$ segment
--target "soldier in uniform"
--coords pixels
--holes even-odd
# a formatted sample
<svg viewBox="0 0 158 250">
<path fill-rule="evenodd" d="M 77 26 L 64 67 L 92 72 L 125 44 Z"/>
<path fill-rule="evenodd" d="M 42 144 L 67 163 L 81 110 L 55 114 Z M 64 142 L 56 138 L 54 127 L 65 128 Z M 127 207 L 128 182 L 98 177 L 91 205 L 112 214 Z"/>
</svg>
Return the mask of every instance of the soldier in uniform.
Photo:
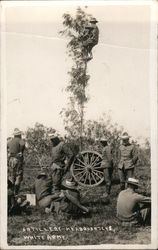
<svg viewBox="0 0 158 250">
<path fill-rule="evenodd" d="M 105 192 L 103 196 L 103 197 L 107 197 L 110 193 L 111 189 L 111 181 L 113 170 L 113 165 L 112 152 L 112 148 L 110 144 L 108 144 L 108 139 L 104 137 L 103 136 L 100 140 L 101 143 L 103 147 L 102 154 L 102 160 L 101 167 L 103 168 L 104 174 L 105 186 L 106 184 Z"/>
<path fill-rule="evenodd" d="M 80 194 L 77 185 L 73 180 L 72 177 L 69 177 L 62 181 L 62 189 L 60 193 L 59 197 L 58 197 L 52 201 L 51 206 L 49 210 L 47 208 L 47 212 L 56 212 L 57 215 L 63 214 L 68 215 L 76 216 L 80 214 L 86 214 L 90 212 L 90 208 L 88 208 L 81 204 L 80 199 Z"/>
<path fill-rule="evenodd" d="M 120 186 L 121 190 L 125 189 L 125 183 L 128 178 L 134 176 L 134 172 L 135 164 L 136 164 L 138 159 L 138 155 L 136 149 L 134 145 L 130 144 L 129 139 L 129 135 L 125 131 L 121 137 L 122 141 L 122 145 L 120 145 L 118 153 L 118 157 L 119 161 L 118 165 L 118 169 L 120 181 Z"/>
<path fill-rule="evenodd" d="M 134 178 L 128 178 L 127 185 L 127 189 L 121 191 L 118 197 L 117 202 L 117 217 L 123 225 L 129 226 L 142 224 L 145 225 L 150 225 L 151 221 L 151 198 L 142 195 L 137 193 L 135 190 L 139 187 L 139 181 Z"/>
<path fill-rule="evenodd" d="M 14 187 L 14 194 L 17 195 L 19 191 L 21 182 L 23 179 L 23 155 L 25 147 L 25 143 L 23 139 L 21 138 L 22 132 L 17 128 L 15 128 L 14 131 L 14 138 L 13 138 L 7 142 L 8 160 L 8 176 L 9 180 L 13 183 Z"/>
<path fill-rule="evenodd" d="M 58 136 L 50 134 L 50 139 L 52 143 L 51 155 L 52 159 L 51 172 L 52 176 L 53 186 L 54 192 L 59 192 L 61 188 L 61 184 L 63 176 L 68 172 L 73 161 L 75 156 L 74 152 L 72 150 L 69 145 L 60 139 L 59 138 Z"/>
<path fill-rule="evenodd" d="M 95 18 L 91 18 L 90 23 L 89 25 L 85 26 L 84 30 L 81 36 L 82 44 L 84 51 L 88 52 L 87 53 L 87 59 L 90 60 L 93 58 L 92 53 L 92 48 L 96 45 L 98 44 L 99 34 L 99 30 L 96 24 L 98 22 Z"/>
<path fill-rule="evenodd" d="M 47 171 L 41 170 L 39 174 L 38 174 L 32 187 L 32 192 L 35 193 L 37 202 L 39 206 L 40 207 L 46 209 L 46 208 L 50 209 L 51 204 L 53 200 L 60 197 L 60 194 L 57 195 L 53 193 L 53 184 L 52 177 Z"/>
</svg>

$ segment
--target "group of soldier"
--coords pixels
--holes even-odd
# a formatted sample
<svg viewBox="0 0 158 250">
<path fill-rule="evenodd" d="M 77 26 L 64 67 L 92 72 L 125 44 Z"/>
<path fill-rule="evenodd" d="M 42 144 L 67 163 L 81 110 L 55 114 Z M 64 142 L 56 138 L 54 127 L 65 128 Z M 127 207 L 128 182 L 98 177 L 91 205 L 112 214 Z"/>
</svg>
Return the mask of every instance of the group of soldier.
<svg viewBox="0 0 158 250">
<path fill-rule="evenodd" d="M 45 212 L 55 212 L 58 214 L 62 213 L 75 215 L 89 213 L 91 209 L 86 207 L 81 204 L 80 199 L 80 194 L 77 185 L 73 179 L 70 173 L 70 167 L 76 155 L 79 151 L 79 147 L 74 144 L 66 143 L 64 140 L 53 134 L 48 134 L 52 144 L 51 153 L 52 162 L 50 168 L 42 168 L 38 174 L 33 185 L 30 188 L 31 191 L 35 193 L 36 199 L 39 207 L 44 208 Z M 17 211 L 24 209 L 28 204 L 26 200 L 22 201 L 18 195 L 21 183 L 23 179 L 23 155 L 25 147 L 25 143 L 22 137 L 22 133 L 17 127 L 14 131 L 14 138 L 8 140 L 7 146 L 8 158 L 8 213 L 12 214 Z"/>
<path fill-rule="evenodd" d="M 75 215 L 92 213 L 95 209 L 84 206 L 81 202 L 79 189 L 77 184 L 71 174 L 70 167 L 79 151 L 79 147 L 75 144 L 71 144 L 65 141 L 54 134 L 48 134 L 52 144 L 51 151 L 51 157 L 52 161 L 49 169 L 45 168 L 41 169 L 36 178 L 31 190 L 35 195 L 38 206 L 45 210 L 46 213 L 66 214 Z M 122 142 L 119 148 L 118 161 L 118 172 L 120 180 L 120 192 L 117 201 L 117 217 L 121 223 L 146 223 L 150 216 L 150 211 L 151 199 L 142 195 L 137 193 L 136 190 L 139 186 L 139 182 L 135 177 L 134 171 L 138 159 L 138 155 L 135 146 L 130 143 L 128 134 L 125 131 L 120 138 Z M 7 144 L 8 156 L 8 213 L 10 214 L 17 209 L 21 210 L 28 204 L 26 200 L 22 202 L 18 195 L 21 183 L 23 179 L 23 155 L 25 147 L 25 143 L 22 137 L 22 133 L 17 127 L 14 131 L 14 138 L 10 139 Z M 101 168 L 103 169 L 105 184 L 105 191 L 102 198 L 109 198 L 110 196 L 112 175 L 113 171 L 113 149 L 108 138 L 103 137 L 99 140 L 102 146 L 102 157 Z"/>
</svg>

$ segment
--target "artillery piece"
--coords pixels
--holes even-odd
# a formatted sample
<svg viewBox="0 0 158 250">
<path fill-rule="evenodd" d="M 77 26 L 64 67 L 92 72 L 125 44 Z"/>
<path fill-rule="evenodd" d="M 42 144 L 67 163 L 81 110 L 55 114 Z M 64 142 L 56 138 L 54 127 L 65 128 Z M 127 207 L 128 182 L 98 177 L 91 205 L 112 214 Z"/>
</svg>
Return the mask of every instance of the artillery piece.
<svg viewBox="0 0 158 250">
<path fill-rule="evenodd" d="M 102 158 L 102 157 L 98 152 L 94 151 L 90 151 L 86 150 L 88 151 L 83 151 L 77 155 L 71 167 L 71 171 L 72 175 L 77 183 L 82 186 L 87 187 L 94 187 L 100 185 L 104 180 L 103 170 L 101 166 Z"/>
</svg>

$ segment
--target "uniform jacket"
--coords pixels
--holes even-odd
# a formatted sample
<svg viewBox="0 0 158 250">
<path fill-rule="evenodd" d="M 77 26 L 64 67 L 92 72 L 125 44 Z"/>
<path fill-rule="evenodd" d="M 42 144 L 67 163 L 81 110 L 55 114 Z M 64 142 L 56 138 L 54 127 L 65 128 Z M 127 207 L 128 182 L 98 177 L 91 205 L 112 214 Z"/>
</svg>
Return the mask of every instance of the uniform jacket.
<svg viewBox="0 0 158 250">
<path fill-rule="evenodd" d="M 101 166 L 104 168 L 108 168 L 113 166 L 112 163 L 112 149 L 110 145 L 108 145 L 104 147 L 102 153 L 102 161 Z"/>
<path fill-rule="evenodd" d="M 22 175 L 23 173 L 23 154 L 25 147 L 25 142 L 21 138 L 15 137 L 13 139 L 8 141 L 7 146 L 8 154 L 7 159 L 8 157 L 8 167 L 9 165 L 8 172 L 9 178 L 14 182 L 17 175 Z M 18 154 L 21 153 L 21 155 Z"/>
<path fill-rule="evenodd" d="M 55 210 L 58 215 L 60 212 L 65 213 L 76 215 L 76 214 L 86 210 L 87 212 L 87 208 L 83 206 L 80 202 L 80 194 L 78 190 L 73 190 L 67 189 L 63 191 L 65 195 L 66 196 L 62 198 L 61 197 L 60 202 L 54 202 Z"/>
<path fill-rule="evenodd" d="M 82 37 L 83 41 L 88 42 L 87 44 L 89 43 L 93 43 L 95 46 L 98 42 L 99 38 L 99 30 L 97 26 L 95 25 L 88 25 L 90 26 L 86 26 L 83 32 Z"/>
<path fill-rule="evenodd" d="M 37 177 L 32 188 L 33 188 L 33 190 L 36 195 L 37 201 L 38 201 L 47 196 L 52 194 L 52 178 L 47 176 L 43 178 L 44 177 L 38 176 L 40 177 Z"/>
<path fill-rule="evenodd" d="M 68 145 L 69 144 L 63 143 L 65 142 L 60 142 L 57 146 L 53 147 L 52 148 L 51 153 L 52 161 L 53 165 L 52 165 L 54 169 L 57 168 L 64 168 L 65 166 L 65 161 L 67 158 L 67 166 L 69 167 L 71 164 L 74 158 L 74 155 L 72 151 Z"/>
<path fill-rule="evenodd" d="M 97 26 L 95 25 L 92 30 L 92 34 L 91 38 L 94 44 L 97 44 L 99 39 L 99 30 Z"/>
<path fill-rule="evenodd" d="M 20 139 L 22 138 L 14 137 L 13 139 L 8 141 L 7 146 L 10 156 L 17 157 L 18 153 L 22 153 L 23 154 L 25 148 L 25 144 L 24 140 Z"/>
<path fill-rule="evenodd" d="M 128 188 L 125 190 L 121 191 L 118 197 L 117 204 L 117 217 L 122 221 L 132 221 L 136 219 L 137 217 L 137 213 L 139 210 L 139 202 L 150 202 L 151 200 L 151 198 L 150 197 L 146 197 L 137 193 L 133 190 L 129 188 Z"/>
<path fill-rule="evenodd" d="M 126 169 L 134 168 L 135 165 L 138 159 L 138 156 L 136 151 L 135 146 L 129 143 L 128 145 L 123 145 L 123 144 L 120 146 L 118 154 L 119 160 L 118 168 L 121 169 L 124 167 Z"/>
</svg>

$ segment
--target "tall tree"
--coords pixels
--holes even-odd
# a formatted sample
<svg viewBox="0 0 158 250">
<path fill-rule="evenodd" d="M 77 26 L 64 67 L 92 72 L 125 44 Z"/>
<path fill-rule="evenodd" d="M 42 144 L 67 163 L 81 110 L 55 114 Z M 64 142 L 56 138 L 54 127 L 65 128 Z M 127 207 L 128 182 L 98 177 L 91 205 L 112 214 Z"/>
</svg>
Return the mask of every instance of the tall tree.
<svg viewBox="0 0 158 250">
<path fill-rule="evenodd" d="M 60 31 L 60 34 L 68 38 L 68 42 L 67 46 L 68 52 L 68 56 L 72 58 L 73 65 L 71 69 L 68 73 L 70 76 L 70 80 L 68 85 L 66 91 L 70 93 L 68 107 L 62 110 L 61 114 L 64 115 L 65 128 L 70 136 L 73 138 L 80 137 L 81 141 L 81 148 L 82 146 L 82 139 L 84 131 L 84 112 L 85 104 L 87 103 L 88 99 L 86 92 L 86 89 L 88 85 L 88 81 L 90 77 L 87 73 L 87 62 L 86 53 L 83 49 L 81 38 L 81 35 L 85 26 L 88 25 L 89 19 L 93 17 L 85 13 L 81 8 L 77 8 L 75 18 L 69 14 L 64 14 L 63 17 L 64 21 L 63 22 L 64 30 Z"/>
</svg>

